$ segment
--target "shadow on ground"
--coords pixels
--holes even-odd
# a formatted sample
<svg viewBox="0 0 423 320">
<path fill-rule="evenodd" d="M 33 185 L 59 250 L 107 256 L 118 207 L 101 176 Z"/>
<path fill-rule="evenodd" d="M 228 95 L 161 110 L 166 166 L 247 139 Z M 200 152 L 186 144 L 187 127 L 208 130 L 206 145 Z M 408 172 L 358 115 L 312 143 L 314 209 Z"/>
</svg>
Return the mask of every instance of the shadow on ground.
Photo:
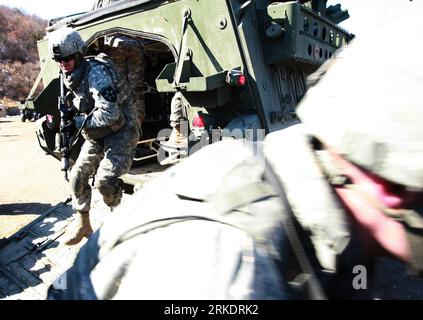
<svg viewBox="0 0 423 320">
<path fill-rule="evenodd" d="M 51 204 L 39 203 L 15 203 L 13 204 L 4 204 L 0 205 L 0 215 L 12 215 L 33 214 L 41 214 L 46 211 L 52 208 Z"/>
</svg>

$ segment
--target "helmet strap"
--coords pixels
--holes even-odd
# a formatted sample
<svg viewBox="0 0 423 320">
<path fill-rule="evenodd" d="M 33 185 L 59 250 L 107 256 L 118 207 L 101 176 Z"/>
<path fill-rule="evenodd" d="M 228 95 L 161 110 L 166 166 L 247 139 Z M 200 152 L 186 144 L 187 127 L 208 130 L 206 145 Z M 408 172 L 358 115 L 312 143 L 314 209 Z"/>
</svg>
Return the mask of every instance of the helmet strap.
<svg viewBox="0 0 423 320">
<path fill-rule="evenodd" d="M 76 53 L 75 54 L 75 69 L 79 68 L 82 63 L 82 62 L 84 59 L 82 55 L 78 52 Z"/>
</svg>

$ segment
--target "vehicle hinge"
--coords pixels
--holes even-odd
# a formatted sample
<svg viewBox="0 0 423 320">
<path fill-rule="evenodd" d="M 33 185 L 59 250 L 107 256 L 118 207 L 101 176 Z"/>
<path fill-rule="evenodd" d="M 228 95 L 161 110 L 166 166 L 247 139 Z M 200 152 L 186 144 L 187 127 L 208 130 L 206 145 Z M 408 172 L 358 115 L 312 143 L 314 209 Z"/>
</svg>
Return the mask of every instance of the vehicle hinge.
<svg viewBox="0 0 423 320">
<path fill-rule="evenodd" d="M 191 62 L 192 52 L 187 47 L 187 32 L 188 26 L 191 21 L 191 10 L 188 8 L 186 8 L 183 13 L 183 18 L 182 29 L 181 40 L 178 52 L 179 52 L 175 70 L 173 85 L 174 88 L 180 88 L 181 77 L 182 77 L 184 66 L 190 66 Z M 188 59 L 188 64 L 187 62 Z"/>
</svg>

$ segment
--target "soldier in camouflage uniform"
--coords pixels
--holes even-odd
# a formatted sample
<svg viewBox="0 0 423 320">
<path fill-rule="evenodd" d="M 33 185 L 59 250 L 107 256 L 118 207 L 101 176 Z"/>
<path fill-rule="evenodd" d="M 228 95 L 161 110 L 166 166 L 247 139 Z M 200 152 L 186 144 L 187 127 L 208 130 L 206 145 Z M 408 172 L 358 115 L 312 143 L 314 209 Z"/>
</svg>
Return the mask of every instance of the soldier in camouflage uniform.
<svg viewBox="0 0 423 320">
<path fill-rule="evenodd" d="M 73 206 L 76 212 L 75 222 L 69 233 L 66 243 L 70 245 L 78 243 L 84 236 L 88 236 L 92 231 L 89 219 L 89 214 L 91 198 L 90 176 L 96 173 L 95 186 L 102 195 L 105 203 L 111 207 L 115 207 L 120 202 L 122 194 L 119 177 L 128 172 L 132 164 L 135 148 L 139 139 L 139 129 L 138 113 L 133 104 L 131 91 L 127 83 L 116 70 L 106 56 L 102 55 L 89 59 L 85 59 L 86 47 L 79 33 L 69 28 L 63 28 L 53 32 L 49 38 L 49 51 L 51 56 L 58 64 L 65 76 L 64 83 L 72 100 L 72 104 L 78 114 L 75 118 L 75 124 L 77 128 L 83 127 L 82 134 L 86 140 L 83 145 L 79 156 L 70 173 L 70 183 L 73 199 Z"/>
<path fill-rule="evenodd" d="M 422 20 L 407 17 L 382 26 L 368 39 L 357 39 L 335 56 L 334 61 L 323 66 L 322 77 L 309 90 L 298 109 L 302 123 L 268 135 L 264 145 L 247 145 L 241 141 L 222 141 L 202 149 L 166 172 L 117 209 L 117 216 L 103 225 L 80 251 L 74 265 L 66 274 L 68 287 L 60 296 L 67 299 L 218 299 L 361 298 L 371 297 L 371 266 L 374 258 L 383 255 L 397 258 L 422 275 L 423 267 L 423 107 L 423 61 L 420 56 L 419 43 L 413 40 L 423 38 Z M 356 267 L 367 268 L 367 279 L 361 278 L 364 283 L 355 282 Z M 407 59 L 399 58 L 407 47 Z M 392 36 L 396 38 L 396 45 L 392 47 Z"/>
<path fill-rule="evenodd" d="M 184 112 L 183 108 L 187 105 L 187 101 L 181 92 L 177 91 L 172 99 L 171 104 L 170 124 L 172 129 L 169 140 L 162 144 L 168 146 L 179 148 L 184 148 L 188 147 L 188 125 L 186 117 L 184 117 Z"/>
<path fill-rule="evenodd" d="M 146 61 L 143 41 L 120 33 L 116 33 L 105 37 L 105 48 L 104 52 L 112 59 L 115 65 L 126 79 L 130 85 L 133 92 L 133 96 L 134 104 L 138 111 L 141 124 L 144 120 L 146 114 L 144 92 L 143 85 L 144 87 Z M 91 10 L 95 10 L 121 0 L 95 0 Z"/>
</svg>

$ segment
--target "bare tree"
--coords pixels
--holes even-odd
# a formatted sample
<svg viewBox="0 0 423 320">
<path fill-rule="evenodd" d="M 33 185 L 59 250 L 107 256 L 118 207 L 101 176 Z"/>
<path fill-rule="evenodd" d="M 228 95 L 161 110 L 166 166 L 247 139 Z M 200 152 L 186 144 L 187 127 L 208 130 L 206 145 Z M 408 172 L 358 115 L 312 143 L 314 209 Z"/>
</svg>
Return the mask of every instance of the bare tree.
<svg viewBox="0 0 423 320">
<path fill-rule="evenodd" d="M 25 15 L 17 9 L 13 9 L 6 6 L 0 5 L 0 98 L 5 97 L 16 100 L 22 100 L 28 95 L 39 71 L 39 64 L 37 50 L 37 40 L 41 39 L 45 34 L 45 29 L 47 25 L 47 21 L 33 15 Z"/>
</svg>

